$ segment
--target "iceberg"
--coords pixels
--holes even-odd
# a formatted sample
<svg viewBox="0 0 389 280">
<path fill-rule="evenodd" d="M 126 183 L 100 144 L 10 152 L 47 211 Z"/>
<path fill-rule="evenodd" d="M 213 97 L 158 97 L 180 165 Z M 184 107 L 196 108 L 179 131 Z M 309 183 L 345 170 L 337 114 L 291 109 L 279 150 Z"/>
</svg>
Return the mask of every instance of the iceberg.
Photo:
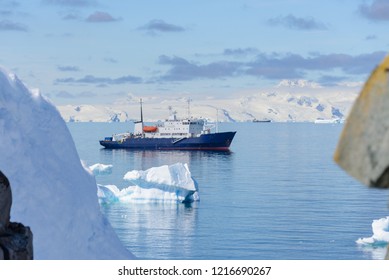
<svg viewBox="0 0 389 280">
<path fill-rule="evenodd" d="M 174 203 L 178 202 L 183 203 L 189 203 L 199 200 L 198 187 L 197 183 L 192 177 L 187 164 L 178 163 L 171 165 L 164 165 L 159 167 L 155 167 L 145 170 L 135 170 L 127 172 L 124 177 L 124 180 L 134 184 L 126 188 L 119 190 L 116 186 L 112 185 L 102 186 L 104 185 L 98 185 L 98 196 L 101 203 L 108 204 L 114 202 L 131 202 L 146 203 L 153 202 Z"/>
<path fill-rule="evenodd" d="M 0 135 L 1 139 L 0 152 L 0 169 L 8 178 L 11 184 L 13 195 L 13 204 L 11 212 L 11 221 L 18 221 L 31 228 L 33 235 L 34 259 L 131 259 L 135 257 L 123 246 L 107 220 L 101 213 L 96 192 L 96 180 L 81 163 L 72 138 L 64 121 L 61 117 L 55 106 L 37 91 L 32 92 L 13 74 L 0 67 Z"/>
<path fill-rule="evenodd" d="M 95 176 L 101 175 L 105 175 L 113 173 L 112 172 L 112 165 L 107 165 L 99 163 L 97 163 L 95 164 L 89 167 L 89 168 Z"/>
<path fill-rule="evenodd" d="M 372 224 L 372 228 L 373 234 L 371 237 L 359 238 L 356 242 L 360 250 L 367 254 L 370 254 L 372 259 L 381 260 L 385 258 L 388 242 L 389 244 L 389 215 L 387 217 L 375 220 L 373 220 Z"/>
<path fill-rule="evenodd" d="M 389 215 L 388 217 L 379 219 L 377 220 L 373 220 L 372 224 L 372 228 L 373 234 L 371 237 L 361 238 L 359 238 L 356 242 L 361 245 L 380 246 L 386 246 L 389 242 Z"/>
</svg>

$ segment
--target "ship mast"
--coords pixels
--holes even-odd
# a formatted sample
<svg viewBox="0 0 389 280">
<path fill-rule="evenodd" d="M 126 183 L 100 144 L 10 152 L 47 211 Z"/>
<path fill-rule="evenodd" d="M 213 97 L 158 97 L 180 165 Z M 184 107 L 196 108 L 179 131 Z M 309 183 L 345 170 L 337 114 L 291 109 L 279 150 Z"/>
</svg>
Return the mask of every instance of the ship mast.
<svg viewBox="0 0 389 280">
<path fill-rule="evenodd" d="M 142 102 L 142 97 L 140 100 L 140 113 L 141 117 L 142 131 L 142 137 L 144 137 L 144 128 L 143 117 Z"/>
<path fill-rule="evenodd" d="M 219 109 L 217 107 L 216 109 L 216 133 L 220 132 L 219 131 L 219 122 L 218 113 Z"/>
<path fill-rule="evenodd" d="M 192 101 L 191 98 L 188 98 L 187 102 L 188 104 L 188 121 L 191 117 L 190 110 L 190 102 Z"/>
</svg>

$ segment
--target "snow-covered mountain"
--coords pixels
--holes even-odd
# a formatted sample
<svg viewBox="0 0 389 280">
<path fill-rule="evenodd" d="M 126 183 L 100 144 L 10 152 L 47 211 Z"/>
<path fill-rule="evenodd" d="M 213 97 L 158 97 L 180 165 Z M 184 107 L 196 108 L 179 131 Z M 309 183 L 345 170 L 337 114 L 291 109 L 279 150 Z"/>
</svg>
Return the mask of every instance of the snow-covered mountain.
<svg viewBox="0 0 389 280">
<path fill-rule="evenodd" d="M 292 81 L 284 80 L 274 87 L 249 93 L 240 94 L 233 98 L 205 98 L 198 100 L 194 97 L 190 107 L 190 115 L 197 117 L 203 117 L 213 121 L 218 117 L 219 121 L 237 122 L 268 119 L 278 122 L 313 122 L 318 119 L 329 120 L 341 120 L 345 118 L 360 89 L 360 84 L 354 85 L 345 85 L 334 87 L 323 87 L 318 84 L 303 80 Z M 106 122 L 127 121 L 139 119 L 140 115 L 139 104 L 136 98 L 132 98 L 125 102 L 118 102 L 110 106 L 96 105 L 73 105 L 57 106 L 66 122 Z M 146 121 L 154 121 L 166 118 L 169 114 L 169 105 L 182 117 L 188 116 L 188 106 L 185 98 L 170 99 L 162 97 L 154 97 L 144 100 L 143 112 Z"/>
</svg>

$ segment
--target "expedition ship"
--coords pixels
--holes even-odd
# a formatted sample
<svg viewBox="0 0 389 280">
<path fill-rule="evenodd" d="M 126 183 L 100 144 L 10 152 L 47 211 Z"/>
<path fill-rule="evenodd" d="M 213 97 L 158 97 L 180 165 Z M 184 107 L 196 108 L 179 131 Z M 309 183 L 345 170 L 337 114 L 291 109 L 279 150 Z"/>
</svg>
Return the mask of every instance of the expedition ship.
<svg viewBox="0 0 389 280">
<path fill-rule="evenodd" d="M 140 101 L 140 108 L 141 120 L 135 122 L 134 133 L 125 133 L 115 134 L 111 137 L 106 137 L 98 142 L 103 146 L 110 149 L 143 149 L 166 150 L 228 150 L 236 132 L 211 132 L 212 126 L 208 126 L 205 119 L 193 118 L 177 119 L 175 112 L 172 112 L 168 119 L 162 122 L 157 122 L 155 125 L 149 126 L 144 125 L 142 107 L 142 101 Z"/>
</svg>

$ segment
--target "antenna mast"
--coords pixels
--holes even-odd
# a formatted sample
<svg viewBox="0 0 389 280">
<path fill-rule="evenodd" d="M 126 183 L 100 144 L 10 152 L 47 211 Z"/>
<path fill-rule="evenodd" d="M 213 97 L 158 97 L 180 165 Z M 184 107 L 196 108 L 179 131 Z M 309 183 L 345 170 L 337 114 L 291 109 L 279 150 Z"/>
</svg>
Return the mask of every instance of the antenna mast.
<svg viewBox="0 0 389 280">
<path fill-rule="evenodd" d="M 143 117 L 142 102 L 142 98 L 140 98 L 140 111 L 141 117 L 142 131 L 142 137 L 144 137 L 144 132 L 143 128 L 144 130 Z"/>
<path fill-rule="evenodd" d="M 187 103 L 188 101 L 188 118 L 189 120 L 191 116 L 190 111 L 190 102 L 192 101 L 191 98 L 188 98 Z"/>
<path fill-rule="evenodd" d="M 218 113 L 219 109 L 217 107 L 216 109 L 216 133 L 220 132 L 219 131 L 219 122 Z"/>
</svg>

